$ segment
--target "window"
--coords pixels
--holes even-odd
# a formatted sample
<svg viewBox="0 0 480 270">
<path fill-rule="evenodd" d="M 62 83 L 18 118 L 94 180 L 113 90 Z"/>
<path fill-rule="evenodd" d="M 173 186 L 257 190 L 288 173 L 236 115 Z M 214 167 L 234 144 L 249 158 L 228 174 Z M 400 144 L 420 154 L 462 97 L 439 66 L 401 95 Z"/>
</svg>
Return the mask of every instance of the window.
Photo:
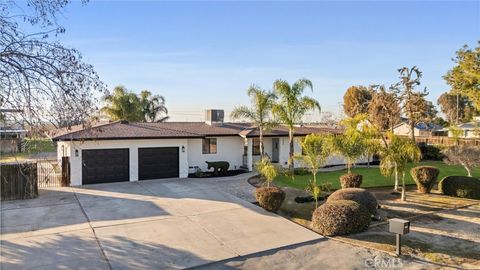
<svg viewBox="0 0 480 270">
<path fill-rule="evenodd" d="M 202 144 L 202 153 L 205 154 L 216 154 L 217 152 L 217 139 L 215 138 L 204 138 Z"/>
<path fill-rule="evenodd" d="M 253 153 L 251 154 L 255 155 L 259 155 L 261 154 L 260 151 L 260 139 L 258 138 L 253 138 L 252 143 L 253 149 Z"/>
</svg>

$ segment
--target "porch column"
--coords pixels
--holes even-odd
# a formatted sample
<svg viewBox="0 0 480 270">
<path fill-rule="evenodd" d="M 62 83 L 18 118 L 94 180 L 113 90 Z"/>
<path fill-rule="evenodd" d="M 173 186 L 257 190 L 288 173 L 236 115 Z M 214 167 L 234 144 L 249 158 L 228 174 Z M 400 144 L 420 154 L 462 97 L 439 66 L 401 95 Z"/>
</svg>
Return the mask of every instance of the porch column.
<svg viewBox="0 0 480 270">
<path fill-rule="evenodd" d="M 253 145 L 252 138 L 247 138 L 247 165 L 248 171 L 252 171 L 253 169 L 253 154 L 252 156 L 253 150 Z"/>
</svg>

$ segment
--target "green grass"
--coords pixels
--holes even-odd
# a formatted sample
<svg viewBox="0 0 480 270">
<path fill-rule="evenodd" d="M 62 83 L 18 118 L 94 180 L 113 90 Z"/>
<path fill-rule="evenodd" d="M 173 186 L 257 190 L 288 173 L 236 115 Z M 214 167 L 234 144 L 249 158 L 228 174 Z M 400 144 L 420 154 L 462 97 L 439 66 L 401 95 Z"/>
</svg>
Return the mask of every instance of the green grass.
<svg viewBox="0 0 480 270">
<path fill-rule="evenodd" d="M 18 161 L 27 160 L 37 153 L 50 152 L 56 152 L 56 143 L 49 139 L 39 138 L 25 138 L 23 142 L 22 141 L 24 152 L 18 153 L 0 154 L 0 162 L 14 162 Z"/>
<path fill-rule="evenodd" d="M 27 153 L 50 152 L 56 152 L 56 143 L 49 139 L 39 138 L 25 138 L 24 142 L 23 140 L 24 147 Z"/>
<path fill-rule="evenodd" d="M 374 168 L 353 168 L 352 172 L 363 175 L 362 187 L 370 187 L 393 186 L 394 182 L 394 177 L 384 177 L 380 172 L 379 167 Z M 416 164 L 409 164 L 407 173 L 406 173 L 405 178 L 406 184 L 415 184 L 415 183 L 410 175 L 410 168 L 421 165 L 428 165 L 436 167 L 440 170 L 439 180 L 450 175 L 467 175 L 466 170 L 461 166 L 454 166 L 448 165 L 441 161 L 427 161 Z M 300 189 L 304 189 L 307 185 L 308 181 L 312 178 L 311 175 L 296 175 L 294 180 L 293 180 L 287 176 L 281 175 L 276 178 L 274 182 L 277 185 L 282 186 L 286 186 Z M 340 188 L 339 176 L 346 173 L 346 169 L 344 170 L 329 172 L 317 172 L 317 180 L 319 184 L 330 182 L 332 184 L 332 188 L 336 189 Z M 475 168 L 472 172 L 472 176 L 479 178 L 480 176 L 480 168 Z"/>
</svg>

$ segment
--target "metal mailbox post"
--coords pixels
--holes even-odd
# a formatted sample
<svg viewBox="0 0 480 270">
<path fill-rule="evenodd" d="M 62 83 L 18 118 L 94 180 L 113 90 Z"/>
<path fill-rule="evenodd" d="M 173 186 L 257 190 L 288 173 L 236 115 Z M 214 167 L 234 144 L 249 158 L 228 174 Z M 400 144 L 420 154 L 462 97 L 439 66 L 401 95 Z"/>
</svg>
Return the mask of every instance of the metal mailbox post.
<svg viewBox="0 0 480 270">
<path fill-rule="evenodd" d="M 398 256 L 401 255 L 401 235 L 409 234 L 410 230 L 410 221 L 396 218 L 394 218 L 389 220 L 389 232 L 397 234 L 396 235 L 396 253 Z"/>
</svg>

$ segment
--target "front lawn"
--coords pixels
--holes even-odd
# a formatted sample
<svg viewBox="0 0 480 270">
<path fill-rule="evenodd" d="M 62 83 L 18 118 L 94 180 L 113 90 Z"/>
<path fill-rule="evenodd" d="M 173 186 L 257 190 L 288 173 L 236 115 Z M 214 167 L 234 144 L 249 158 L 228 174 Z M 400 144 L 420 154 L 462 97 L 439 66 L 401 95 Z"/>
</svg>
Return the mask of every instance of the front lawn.
<svg viewBox="0 0 480 270">
<path fill-rule="evenodd" d="M 361 174 L 363 177 L 362 187 L 372 187 L 393 186 L 394 182 L 394 177 L 384 177 L 380 172 L 379 167 L 365 168 L 361 168 L 353 168 L 351 172 Z M 467 175 L 466 170 L 460 166 L 450 166 L 441 161 L 427 161 L 416 164 L 409 164 L 409 169 L 405 176 L 406 184 L 415 184 L 409 173 L 411 167 L 422 165 L 436 166 L 440 171 L 439 180 L 448 175 Z M 277 186 L 291 187 L 300 189 L 304 189 L 311 178 L 311 175 L 296 175 L 294 180 L 293 180 L 287 176 L 281 175 L 276 178 L 274 182 Z M 340 187 L 339 177 L 347 172 L 345 168 L 344 170 L 325 172 L 317 172 L 317 180 L 319 184 L 330 182 L 333 189 L 339 189 Z M 473 177 L 480 177 L 480 168 L 476 168 L 472 171 Z M 400 179 L 400 185 L 401 183 L 401 177 Z"/>
</svg>

